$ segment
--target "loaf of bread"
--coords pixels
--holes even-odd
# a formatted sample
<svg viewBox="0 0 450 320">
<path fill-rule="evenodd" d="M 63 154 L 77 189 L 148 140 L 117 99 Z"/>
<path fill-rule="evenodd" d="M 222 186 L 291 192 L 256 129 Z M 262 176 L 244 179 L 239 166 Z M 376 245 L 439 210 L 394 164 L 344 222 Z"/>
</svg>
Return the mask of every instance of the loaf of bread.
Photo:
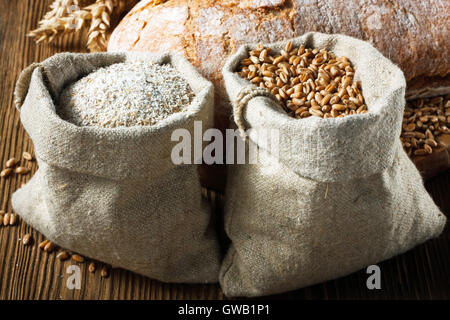
<svg viewBox="0 0 450 320">
<path fill-rule="evenodd" d="M 408 82 L 409 89 L 406 97 L 426 97 L 450 92 L 449 77 L 450 65 L 449 61 L 450 43 L 448 39 L 450 23 L 450 1 L 431 0 L 427 1 L 405 0 L 384 1 L 380 0 L 367 1 L 353 0 L 344 1 L 326 0 L 247 0 L 243 1 L 231 0 L 216 1 L 210 0 L 169 0 L 155 6 L 154 1 L 145 0 L 138 3 L 121 22 L 111 35 L 108 46 L 108 51 L 149 51 L 174 50 L 182 53 L 209 79 L 215 84 L 216 102 L 216 127 L 222 129 L 228 127 L 231 109 L 225 92 L 221 74 L 221 69 L 226 59 L 243 43 L 272 42 L 294 37 L 309 31 L 318 31 L 326 33 L 340 33 L 369 41 L 402 69 Z"/>
</svg>

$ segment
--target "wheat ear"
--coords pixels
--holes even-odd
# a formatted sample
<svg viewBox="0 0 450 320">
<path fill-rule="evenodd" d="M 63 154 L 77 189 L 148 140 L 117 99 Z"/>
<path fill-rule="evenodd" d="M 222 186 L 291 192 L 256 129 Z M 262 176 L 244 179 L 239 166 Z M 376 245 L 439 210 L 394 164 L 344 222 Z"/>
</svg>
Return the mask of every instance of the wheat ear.
<svg viewBox="0 0 450 320">
<path fill-rule="evenodd" d="M 39 27 L 29 32 L 28 36 L 35 38 L 37 42 L 46 41 L 50 42 L 57 36 L 73 32 L 77 32 L 90 22 L 88 33 L 87 47 L 92 52 L 106 50 L 107 34 L 111 27 L 112 16 L 118 17 L 124 12 L 132 8 L 139 0 L 56 0 L 50 5 L 50 9 L 39 23 Z M 155 6 L 165 2 L 168 0 L 153 0 L 147 5 Z"/>
</svg>

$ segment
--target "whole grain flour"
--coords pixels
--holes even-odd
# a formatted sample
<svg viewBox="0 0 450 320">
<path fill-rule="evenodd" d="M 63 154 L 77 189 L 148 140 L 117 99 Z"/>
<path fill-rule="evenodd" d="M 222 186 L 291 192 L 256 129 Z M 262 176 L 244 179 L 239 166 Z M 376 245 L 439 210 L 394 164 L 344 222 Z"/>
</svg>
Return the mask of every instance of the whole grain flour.
<svg viewBox="0 0 450 320">
<path fill-rule="evenodd" d="M 129 63 L 118 63 L 98 69 L 65 88 L 60 95 L 58 113 L 63 119 L 80 126 L 94 126 L 111 128 L 123 126 L 146 125 L 153 125 L 175 113 L 185 111 L 192 100 L 194 94 L 186 81 L 177 70 L 167 64 L 163 65 L 141 60 L 137 60 Z"/>
</svg>

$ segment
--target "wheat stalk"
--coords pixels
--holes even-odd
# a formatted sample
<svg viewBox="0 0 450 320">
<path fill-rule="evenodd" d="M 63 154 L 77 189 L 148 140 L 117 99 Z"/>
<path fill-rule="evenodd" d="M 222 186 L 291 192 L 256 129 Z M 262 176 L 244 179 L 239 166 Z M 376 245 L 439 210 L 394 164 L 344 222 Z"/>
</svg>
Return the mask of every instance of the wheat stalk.
<svg viewBox="0 0 450 320">
<path fill-rule="evenodd" d="M 111 16 L 115 7 L 119 5 L 119 3 L 124 1 L 104 0 L 98 0 L 93 4 L 86 8 L 90 11 L 92 15 L 92 19 L 90 28 L 89 28 L 87 45 L 88 49 L 92 52 L 99 51 L 103 51 L 106 46 L 106 31 L 109 29 Z"/>
<path fill-rule="evenodd" d="M 77 0 L 55 0 L 50 6 L 51 10 L 47 12 L 44 16 L 42 21 L 49 20 L 53 18 L 60 18 L 66 16 L 70 13 L 71 9 L 70 11 L 71 6 L 79 6 L 79 1 Z"/>
<path fill-rule="evenodd" d="M 38 43 L 45 40 L 50 42 L 58 35 L 65 34 L 77 31 L 81 29 L 87 21 L 91 20 L 91 16 L 90 12 L 83 10 L 79 10 L 72 13 L 68 16 L 60 17 L 54 17 L 50 19 L 41 21 L 39 27 L 28 34 L 28 36 L 35 38 Z"/>
<path fill-rule="evenodd" d="M 28 36 L 35 38 L 38 43 L 45 40 L 46 41 L 51 42 L 57 35 L 71 33 L 79 30 L 83 27 L 85 23 L 91 19 L 91 15 L 88 11 L 79 9 L 80 1 L 78 0 L 55 0 L 50 6 L 51 10 L 47 12 L 39 23 L 39 27 L 36 29 L 28 33 Z M 90 2 L 94 0 L 82 0 L 83 4 Z"/>
<path fill-rule="evenodd" d="M 107 32 L 110 28 L 111 18 L 112 14 L 118 16 L 124 12 L 127 9 L 131 8 L 130 1 L 132 6 L 137 1 L 116 0 L 97 0 L 95 3 L 86 8 L 91 12 L 92 18 L 87 45 L 88 48 L 91 52 L 102 51 L 106 50 L 107 36 Z M 154 0 L 146 6 L 155 6 L 165 2 L 168 0 Z"/>
<path fill-rule="evenodd" d="M 111 22 L 113 15 L 117 17 L 125 11 L 130 9 L 137 1 L 115 0 L 97 0 L 95 3 L 85 8 L 92 13 L 92 19 L 88 34 L 87 48 L 92 52 L 102 51 L 106 50 L 107 34 L 111 26 Z"/>
<path fill-rule="evenodd" d="M 107 33 L 111 26 L 112 16 L 118 17 L 125 11 L 129 10 L 136 4 L 137 0 L 55 0 L 50 6 L 51 10 L 47 12 L 39 23 L 39 27 L 28 33 L 28 36 L 35 38 L 37 43 L 44 41 L 50 42 L 57 36 L 78 31 L 90 23 L 88 34 L 87 46 L 90 51 L 103 51 L 106 49 Z M 150 5 L 157 5 L 168 0 L 155 0 Z"/>
</svg>

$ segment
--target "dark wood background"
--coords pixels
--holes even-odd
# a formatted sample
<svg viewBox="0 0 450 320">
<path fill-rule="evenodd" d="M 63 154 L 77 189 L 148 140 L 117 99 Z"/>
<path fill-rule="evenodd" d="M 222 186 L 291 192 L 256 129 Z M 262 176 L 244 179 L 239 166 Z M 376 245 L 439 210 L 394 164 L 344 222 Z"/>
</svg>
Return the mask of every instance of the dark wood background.
<svg viewBox="0 0 450 320">
<path fill-rule="evenodd" d="M 82 278 L 81 290 L 69 290 L 66 286 L 66 267 L 74 262 L 60 262 L 54 253 L 48 254 L 37 248 L 37 244 L 44 237 L 20 220 L 17 226 L 9 227 L 0 226 L 0 299 L 223 299 L 224 297 L 218 285 L 198 285 L 168 284 L 146 278 L 124 270 L 113 269 L 109 278 L 101 278 L 98 271 L 94 274 L 87 272 L 87 263 L 81 264 Z M 288 299 L 450 299 L 450 294 L 450 231 L 448 227 L 438 239 L 432 240 L 402 255 L 379 264 L 382 275 L 382 290 L 368 290 L 366 286 L 367 274 L 362 270 L 346 277 L 273 297 Z M 41 61 L 55 53 L 64 51 L 85 52 L 84 43 L 86 35 L 70 35 L 57 39 L 54 43 L 37 45 L 24 35 L 37 25 L 39 20 L 47 10 L 51 0 L 0 0 L 0 130 L 1 134 L 0 147 L 0 161 L 3 165 L 7 159 L 13 156 L 20 158 L 23 151 L 33 151 L 32 143 L 20 123 L 19 114 L 13 106 L 13 92 L 15 80 L 22 69 L 33 62 Z M 446 215 L 450 216 L 450 169 L 436 177 L 426 181 L 426 188 Z M 21 184 L 29 179 L 30 175 L 0 180 L 0 209 L 11 211 L 11 195 Z M 220 215 L 224 196 L 213 191 L 204 190 L 204 194 L 210 201 L 216 214 Z M 34 245 L 27 247 L 23 246 L 20 240 L 27 233 L 31 233 L 36 241 Z M 33 173 L 37 168 L 36 163 L 32 163 Z"/>
</svg>

